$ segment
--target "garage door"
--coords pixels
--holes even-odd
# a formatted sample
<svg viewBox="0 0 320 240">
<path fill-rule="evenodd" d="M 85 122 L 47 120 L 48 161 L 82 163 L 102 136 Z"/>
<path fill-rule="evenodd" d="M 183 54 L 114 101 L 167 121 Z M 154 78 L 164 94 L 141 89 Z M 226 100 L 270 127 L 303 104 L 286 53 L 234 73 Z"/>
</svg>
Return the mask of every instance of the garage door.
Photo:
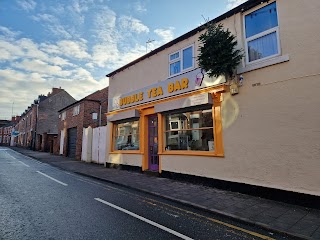
<svg viewBox="0 0 320 240">
<path fill-rule="evenodd" d="M 68 153 L 68 157 L 75 158 L 76 152 L 77 133 L 77 128 L 69 128 L 68 131 L 68 151 L 67 149 Z"/>
</svg>

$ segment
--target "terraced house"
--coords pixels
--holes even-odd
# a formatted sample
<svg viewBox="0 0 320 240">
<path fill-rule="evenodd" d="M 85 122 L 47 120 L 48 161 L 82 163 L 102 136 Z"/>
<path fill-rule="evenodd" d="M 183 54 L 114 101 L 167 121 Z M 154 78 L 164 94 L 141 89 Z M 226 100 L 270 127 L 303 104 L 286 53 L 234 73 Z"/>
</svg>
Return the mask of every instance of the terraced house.
<svg viewBox="0 0 320 240">
<path fill-rule="evenodd" d="M 110 82 L 109 89 L 109 110 L 108 117 L 109 149 L 106 160 L 107 165 L 122 165 L 170 176 L 192 177 L 209 180 L 216 186 L 238 187 L 249 189 L 278 190 L 320 196 L 320 176 L 319 172 L 320 138 L 319 130 L 320 116 L 319 106 L 320 74 L 320 38 L 318 14 L 320 7 L 320 1 L 280 0 L 250 0 L 241 5 L 212 20 L 212 22 L 221 23 L 236 36 L 238 47 L 244 50 L 245 55 L 237 70 L 237 80 L 241 80 L 242 86 L 237 81 L 233 82 L 227 81 L 224 77 L 210 78 L 198 65 L 199 36 L 205 31 L 203 26 L 198 27 L 132 62 L 108 74 Z"/>
<path fill-rule="evenodd" d="M 59 88 L 52 88 L 52 91 L 45 95 L 39 95 L 37 99 L 23 112 L 19 121 L 15 127 L 15 130 L 19 133 L 15 140 L 18 146 L 29 148 L 35 150 L 56 153 L 58 153 L 58 143 L 57 139 L 58 131 L 58 110 L 76 101 L 72 96 L 63 89 Z"/>
</svg>

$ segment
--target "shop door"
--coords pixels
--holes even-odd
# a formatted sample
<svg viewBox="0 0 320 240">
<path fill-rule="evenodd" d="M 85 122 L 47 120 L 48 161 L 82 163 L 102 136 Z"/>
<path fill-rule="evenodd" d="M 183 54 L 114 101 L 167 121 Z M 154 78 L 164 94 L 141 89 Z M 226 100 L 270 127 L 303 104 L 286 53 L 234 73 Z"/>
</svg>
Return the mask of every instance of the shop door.
<svg viewBox="0 0 320 240">
<path fill-rule="evenodd" d="M 149 170 L 154 171 L 158 171 L 159 169 L 159 165 L 158 146 L 158 120 L 157 115 L 153 115 L 148 117 L 148 156 Z"/>
<path fill-rule="evenodd" d="M 77 134 L 77 128 L 69 128 L 68 131 L 68 143 L 67 156 L 73 158 L 75 158 L 76 154 L 76 150 Z"/>
</svg>

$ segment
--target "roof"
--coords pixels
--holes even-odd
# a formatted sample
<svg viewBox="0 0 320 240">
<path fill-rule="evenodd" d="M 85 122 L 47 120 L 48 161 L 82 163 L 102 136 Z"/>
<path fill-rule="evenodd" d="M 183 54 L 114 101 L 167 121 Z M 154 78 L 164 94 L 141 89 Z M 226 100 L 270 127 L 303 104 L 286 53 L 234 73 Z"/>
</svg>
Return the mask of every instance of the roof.
<svg viewBox="0 0 320 240">
<path fill-rule="evenodd" d="M 88 101 L 101 103 L 105 101 L 105 99 L 99 100 L 91 99 L 93 98 L 95 94 L 100 93 L 98 92 L 108 91 L 108 87 L 106 87 L 100 90 L 98 90 L 77 101 L 65 107 L 58 111 L 59 112 L 60 112 L 67 109 L 72 106 L 76 105 L 82 102 L 83 101 Z"/>
<path fill-rule="evenodd" d="M 256 6 L 260 4 L 261 3 L 267 2 L 269 0 L 248 0 L 248 1 L 213 19 L 207 23 L 200 26 L 171 41 L 150 52 L 135 60 L 106 75 L 106 77 L 110 77 L 123 70 L 143 60 L 152 56 L 165 49 L 170 47 L 175 44 L 184 40 L 192 36 L 205 29 L 207 24 L 214 23 L 215 23 L 232 16 L 240 12 L 243 12 Z"/>
<path fill-rule="evenodd" d="M 101 102 L 100 100 L 96 100 L 88 99 L 86 97 L 81 99 L 80 100 L 73 103 L 57 111 L 59 112 L 63 111 L 71 107 L 80 103 L 84 101 L 88 101 L 100 103 Z"/>
</svg>

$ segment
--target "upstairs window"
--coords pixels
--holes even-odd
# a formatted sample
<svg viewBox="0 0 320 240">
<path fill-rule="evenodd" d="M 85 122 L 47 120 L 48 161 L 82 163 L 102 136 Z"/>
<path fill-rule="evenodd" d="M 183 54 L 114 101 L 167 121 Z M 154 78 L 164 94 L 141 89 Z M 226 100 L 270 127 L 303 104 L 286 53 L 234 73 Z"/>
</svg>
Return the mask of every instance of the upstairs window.
<svg viewBox="0 0 320 240">
<path fill-rule="evenodd" d="M 257 10 L 245 15 L 244 20 L 245 20 L 246 54 L 247 58 L 246 59 L 247 63 L 251 63 L 275 56 L 280 54 L 279 33 L 277 12 L 277 8 L 276 1 Z"/>
<path fill-rule="evenodd" d="M 73 116 L 75 116 L 79 114 L 80 112 L 80 105 L 78 105 L 74 107 L 73 110 Z"/>
<path fill-rule="evenodd" d="M 169 55 L 169 75 L 172 76 L 176 75 L 188 70 L 192 69 L 194 66 L 193 45 L 192 45 L 173 53 Z"/>
<path fill-rule="evenodd" d="M 64 111 L 63 113 L 62 111 L 61 117 L 61 121 L 64 121 L 66 118 L 66 111 Z"/>
</svg>

